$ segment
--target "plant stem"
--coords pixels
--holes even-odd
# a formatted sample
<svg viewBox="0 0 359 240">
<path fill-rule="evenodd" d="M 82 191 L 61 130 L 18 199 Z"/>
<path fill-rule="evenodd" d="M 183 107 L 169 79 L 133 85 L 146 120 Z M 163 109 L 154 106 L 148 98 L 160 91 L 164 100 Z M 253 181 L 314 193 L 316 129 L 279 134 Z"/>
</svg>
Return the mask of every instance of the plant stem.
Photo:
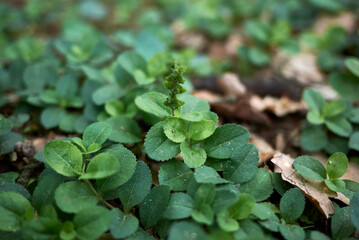
<svg viewBox="0 0 359 240">
<path fill-rule="evenodd" d="M 92 185 L 89 180 L 85 179 L 84 180 L 84 181 L 90 188 L 94 195 L 98 198 L 100 202 L 106 206 L 107 208 L 112 209 L 116 207 L 113 206 L 102 198 L 102 197 L 96 190 Z"/>
</svg>

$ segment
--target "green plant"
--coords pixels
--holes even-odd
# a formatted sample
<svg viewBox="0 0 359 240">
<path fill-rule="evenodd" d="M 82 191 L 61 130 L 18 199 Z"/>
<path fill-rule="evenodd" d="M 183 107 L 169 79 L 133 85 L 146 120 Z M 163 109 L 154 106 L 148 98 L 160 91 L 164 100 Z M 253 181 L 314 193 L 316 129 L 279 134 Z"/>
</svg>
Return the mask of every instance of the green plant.
<svg viewBox="0 0 359 240">
<path fill-rule="evenodd" d="M 338 192 L 342 192 L 346 189 L 344 180 L 338 179 L 344 175 L 348 168 L 348 160 L 345 154 L 339 152 L 330 156 L 326 164 L 326 168 L 316 159 L 312 157 L 308 156 L 303 156 L 296 158 L 293 164 L 294 168 L 298 171 L 298 173 L 307 178 L 325 182 L 326 186 L 333 191 Z M 329 179 L 326 178 L 329 177 Z"/>
</svg>

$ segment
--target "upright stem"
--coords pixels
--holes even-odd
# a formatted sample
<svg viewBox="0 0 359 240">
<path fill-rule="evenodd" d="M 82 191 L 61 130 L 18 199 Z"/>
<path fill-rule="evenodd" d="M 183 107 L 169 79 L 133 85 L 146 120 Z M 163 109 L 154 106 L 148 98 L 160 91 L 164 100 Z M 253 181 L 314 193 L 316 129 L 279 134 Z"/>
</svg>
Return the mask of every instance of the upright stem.
<svg viewBox="0 0 359 240">
<path fill-rule="evenodd" d="M 96 190 L 92 185 L 89 180 L 85 179 L 84 180 L 84 181 L 90 188 L 94 195 L 98 198 L 100 202 L 106 206 L 107 208 L 112 209 L 116 207 L 113 206 L 109 203 L 105 201 L 102 197 Z"/>
</svg>

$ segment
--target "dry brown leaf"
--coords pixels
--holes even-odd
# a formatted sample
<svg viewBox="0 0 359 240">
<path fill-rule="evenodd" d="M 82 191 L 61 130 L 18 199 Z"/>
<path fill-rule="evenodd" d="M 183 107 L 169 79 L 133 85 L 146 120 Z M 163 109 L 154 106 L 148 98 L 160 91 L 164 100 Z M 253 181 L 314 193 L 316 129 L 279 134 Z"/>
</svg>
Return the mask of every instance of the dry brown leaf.
<svg viewBox="0 0 359 240">
<path fill-rule="evenodd" d="M 332 15 L 328 16 L 321 16 L 316 22 L 313 28 L 314 32 L 318 34 L 323 34 L 327 28 L 331 27 L 332 26 L 339 26 L 345 29 L 346 32 L 352 32 L 355 28 L 356 23 L 356 19 L 355 15 L 349 12 L 347 12 L 337 16 L 336 17 Z"/>
<path fill-rule="evenodd" d="M 294 160 L 289 156 L 279 152 L 274 155 L 271 161 L 276 165 L 275 172 L 281 173 L 282 179 L 297 187 L 301 189 L 306 196 L 327 218 L 334 213 L 334 206 L 329 198 L 335 198 L 342 201 L 347 204 L 349 204 L 350 200 L 342 194 L 331 191 L 325 184 L 324 182 L 309 179 L 302 176 L 292 167 Z"/>
<path fill-rule="evenodd" d="M 259 154 L 259 164 L 261 164 L 271 159 L 275 153 L 275 151 L 271 145 L 264 139 L 261 137 L 257 135 L 252 133 L 251 136 L 251 138 L 249 142 L 253 144 L 257 147 Z"/>
<path fill-rule="evenodd" d="M 222 97 L 221 96 L 209 91 L 205 90 L 200 90 L 192 92 L 192 95 L 196 97 L 200 98 L 206 101 L 210 104 L 217 103 L 222 101 Z"/>
<path fill-rule="evenodd" d="M 288 97 L 284 96 L 278 99 L 273 97 L 267 96 L 263 98 L 263 99 L 258 96 L 255 95 L 250 98 L 249 103 L 251 107 L 257 111 L 261 112 L 265 110 L 268 110 L 274 113 L 277 117 L 282 117 L 291 113 L 302 111 L 304 111 L 308 109 L 305 103 L 303 102 L 296 102 L 289 99 Z"/>
<path fill-rule="evenodd" d="M 231 73 L 225 73 L 217 80 L 217 84 L 226 95 L 228 95 L 243 96 L 247 91 L 246 86 L 241 82 L 239 77 L 237 74 Z"/>
<path fill-rule="evenodd" d="M 294 56 L 290 56 L 284 52 L 278 51 L 275 56 L 273 60 L 273 67 L 279 72 L 287 79 L 294 79 L 300 83 L 304 85 L 309 85 L 315 83 L 323 83 L 325 79 L 324 74 L 320 70 L 317 63 L 317 57 L 314 53 L 306 52 L 301 53 Z"/>
<path fill-rule="evenodd" d="M 242 35 L 238 32 L 236 32 L 231 35 L 230 36 L 227 40 L 225 44 L 225 50 L 227 54 L 230 57 L 237 57 L 238 53 L 238 50 L 239 46 L 243 45 L 244 40 L 243 39 Z"/>
<path fill-rule="evenodd" d="M 64 138 L 65 136 L 56 135 L 54 132 L 50 132 L 47 136 L 33 139 L 32 142 L 33 145 L 35 149 L 36 154 L 37 153 L 43 151 L 43 149 L 47 142 L 49 142 L 49 141 L 61 138 Z"/>
</svg>

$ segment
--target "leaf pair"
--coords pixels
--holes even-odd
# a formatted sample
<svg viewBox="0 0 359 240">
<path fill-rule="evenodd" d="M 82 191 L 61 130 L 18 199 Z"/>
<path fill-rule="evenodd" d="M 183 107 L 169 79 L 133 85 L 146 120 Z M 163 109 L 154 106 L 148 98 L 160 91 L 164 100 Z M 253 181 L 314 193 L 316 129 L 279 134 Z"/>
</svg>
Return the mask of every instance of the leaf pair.
<svg viewBox="0 0 359 240">
<path fill-rule="evenodd" d="M 303 156 L 296 158 L 293 164 L 294 168 L 298 171 L 298 173 L 305 177 L 316 180 L 320 181 L 324 181 L 328 188 L 336 192 L 341 192 L 345 190 L 345 181 L 338 179 L 344 175 L 348 167 L 348 160 L 345 154 L 339 152 L 330 156 L 327 162 L 326 168 L 316 159 L 312 157 L 308 156 Z M 326 178 L 328 174 L 329 179 Z"/>
</svg>

